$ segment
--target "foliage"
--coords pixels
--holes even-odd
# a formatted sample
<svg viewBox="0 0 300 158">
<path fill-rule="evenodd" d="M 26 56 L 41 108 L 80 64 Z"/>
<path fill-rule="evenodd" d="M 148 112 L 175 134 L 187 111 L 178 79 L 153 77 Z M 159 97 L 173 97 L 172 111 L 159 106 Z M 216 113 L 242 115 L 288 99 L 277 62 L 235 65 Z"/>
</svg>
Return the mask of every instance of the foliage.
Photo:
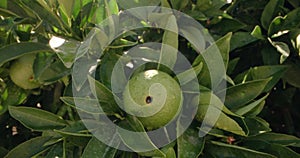
<svg viewBox="0 0 300 158">
<path fill-rule="evenodd" d="M 300 126 L 296 123 L 300 116 L 300 78 L 300 4 L 298 0 L 235 0 L 229 3 L 224 0 L 108 0 L 0 0 L 0 16 L 1 20 L 0 31 L 0 133 L 0 157 L 116 157 L 179 157 L 183 158 L 202 157 L 260 157 L 264 158 L 285 157 L 299 157 L 300 137 Z M 200 113 L 186 131 L 177 140 L 162 148 L 145 153 L 138 153 L 136 148 L 131 148 L 132 152 L 126 152 L 109 147 L 97 139 L 88 131 L 78 115 L 79 110 L 96 117 L 107 115 L 117 123 L 137 131 L 146 131 L 138 119 L 127 116 L 117 105 L 118 101 L 112 92 L 111 82 L 112 68 L 128 48 L 150 41 L 161 42 L 179 49 L 189 60 L 197 74 L 201 93 L 199 102 L 193 102 L 199 109 Z M 147 5 L 169 7 L 187 14 L 195 19 L 205 27 L 217 42 L 212 45 L 219 47 L 226 69 L 227 77 L 218 79 L 227 83 L 227 89 L 211 89 L 209 71 L 203 57 L 196 52 L 191 43 L 176 34 L 158 29 L 143 28 L 126 33 L 118 38 L 105 50 L 97 67 L 95 78 L 90 77 L 86 82 L 76 78 L 76 85 L 80 87 L 87 82 L 95 82 L 95 87 L 91 88 L 98 100 L 91 98 L 81 98 L 72 94 L 72 69 L 74 65 L 76 51 L 83 52 L 82 41 L 87 41 L 87 47 L 91 46 L 96 47 L 88 33 L 92 31 L 94 27 L 108 17 L 114 15 L 125 9 Z M 34 79 L 43 84 L 38 88 L 29 91 L 14 85 L 9 76 L 9 69 L 15 59 L 19 58 L 25 54 L 34 54 L 36 57 L 33 65 Z M 219 111 L 220 116 L 213 128 L 205 137 L 199 137 L 200 125 L 210 103 L 214 105 L 214 110 Z M 65 39 L 65 43 L 60 47 L 52 49 L 49 45 L 50 40 L 59 37 Z M 193 81 L 190 70 L 177 76 L 186 82 Z M 99 111 L 97 106 L 75 105 L 75 101 L 94 105 L 97 101 L 104 105 L 103 111 Z M 175 64 L 166 60 L 175 58 L 171 55 L 161 57 L 167 66 Z M 176 30 L 176 20 L 169 18 L 168 27 Z M 192 39 L 197 39 L 196 35 L 182 29 L 184 34 Z M 205 54 L 212 54 L 214 50 L 212 46 L 202 52 Z M 225 102 L 219 96 L 226 92 Z M 82 65 L 82 70 L 88 67 L 92 65 Z M 101 39 L 106 39 L 104 34 Z M 153 59 L 153 55 L 148 58 Z"/>
</svg>

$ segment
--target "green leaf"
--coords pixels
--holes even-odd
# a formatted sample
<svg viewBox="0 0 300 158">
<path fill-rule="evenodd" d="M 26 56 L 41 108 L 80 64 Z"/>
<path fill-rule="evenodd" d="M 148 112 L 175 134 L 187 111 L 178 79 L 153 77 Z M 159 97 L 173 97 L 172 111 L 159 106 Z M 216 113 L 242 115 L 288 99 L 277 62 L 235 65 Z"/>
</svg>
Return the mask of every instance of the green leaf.
<svg viewBox="0 0 300 158">
<path fill-rule="evenodd" d="M 252 32 L 251 33 L 252 36 L 258 39 L 264 40 L 265 38 L 262 33 L 262 31 L 259 25 L 256 25 Z"/>
<path fill-rule="evenodd" d="M 110 53 L 105 54 L 101 63 L 99 77 L 100 75 L 100 81 L 105 85 L 111 88 L 111 82 L 118 83 L 120 84 L 116 85 L 112 85 L 114 86 L 114 92 L 119 93 L 119 92 L 123 92 L 123 90 L 127 82 L 127 78 L 126 78 L 124 69 L 125 65 L 123 63 L 123 58 L 118 55 L 114 52 L 110 52 Z M 143 52 L 144 55 L 144 53 L 150 56 L 154 53 Z M 117 76 L 112 77 L 113 75 L 114 72 Z M 145 56 L 142 57 L 148 59 L 150 59 Z M 141 55 L 142 53 L 139 52 L 139 55 Z"/>
<path fill-rule="evenodd" d="M 265 65 L 267 66 L 260 66 L 252 68 L 242 73 L 237 76 L 235 81 L 238 82 L 252 81 L 253 80 L 266 79 L 271 77 L 273 78 L 269 81 L 264 90 L 264 92 L 267 92 L 271 90 L 277 83 L 287 70 L 289 67 L 290 66 L 280 65 L 269 65 L 271 66 Z"/>
<path fill-rule="evenodd" d="M 59 39 L 64 41 L 62 45 L 55 47 L 56 46 L 52 46 L 56 53 L 59 58 L 64 64 L 67 68 L 71 68 L 75 60 L 76 54 L 77 51 L 80 46 L 80 42 L 79 41 L 71 40 Z M 50 40 L 50 44 L 51 46 L 51 41 L 56 42 L 55 40 L 58 40 L 58 37 L 53 36 Z"/>
<path fill-rule="evenodd" d="M 237 117 L 241 117 L 233 113 L 225 107 L 221 100 L 216 96 L 210 92 L 202 92 L 200 93 L 199 104 L 198 109 L 196 117 L 197 120 L 202 121 L 202 125 L 199 129 L 204 132 L 209 132 L 209 129 L 205 129 L 210 126 L 210 127 L 214 126 L 220 129 L 244 136 L 246 135 L 244 131 L 240 125 L 234 120 L 225 114 L 228 114 Z"/>
<path fill-rule="evenodd" d="M 82 158 L 92 158 L 90 157 L 97 158 L 114 158 L 116 154 L 117 150 L 117 149 L 110 147 L 103 143 L 101 141 L 94 137 L 92 137 L 92 138 L 89 142 L 85 148 L 85 149 L 82 155 Z"/>
<path fill-rule="evenodd" d="M 234 33 L 231 39 L 230 49 L 231 51 L 235 49 L 243 47 L 258 40 L 258 39 L 253 36 L 248 32 L 237 32 L 235 33 Z"/>
<path fill-rule="evenodd" d="M 170 2 L 172 6 L 173 9 L 179 10 L 183 9 L 188 5 L 189 1 L 190 0 L 179 0 L 181 1 L 175 0 L 170 0 Z"/>
<path fill-rule="evenodd" d="M 274 37 L 279 36 L 286 33 L 291 30 L 299 27 L 300 25 L 300 16 L 299 18 L 300 11 L 300 7 L 289 12 L 286 16 L 282 17 L 277 17 L 273 20 L 271 24 L 268 32 L 269 36 L 270 36 Z"/>
<path fill-rule="evenodd" d="M 280 65 L 281 64 L 288 58 L 290 54 L 290 50 L 288 45 L 286 43 L 282 42 L 276 42 L 272 41 L 269 37 L 268 39 L 269 41 L 273 46 L 274 47 L 275 47 L 278 52 L 281 53 L 280 61 Z"/>
<path fill-rule="evenodd" d="M 256 108 L 261 105 L 262 101 L 263 103 L 264 101 L 268 96 L 268 94 L 263 97 L 251 103 L 236 110 L 232 110 L 237 114 L 240 115 L 244 115 L 249 113 Z"/>
<path fill-rule="evenodd" d="M 228 65 L 229 61 L 229 54 L 231 47 L 230 42 L 231 44 L 232 37 L 232 33 L 230 32 L 228 33 L 227 34 L 216 41 L 216 45 L 217 45 L 222 56 L 223 60 L 226 70 L 227 70 Z"/>
<path fill-rule="evenodd" d="M 237 19 L 230 18 L 224 17 L 223 17 L 220 22 L 216 23 L 218 24 L 213 25 L 211 29 L 213 32 L 217 32 L 218 34 L 223 35 L 229 32 L 235 32 L 246 27 L 247 25 L 243 23 Z M 224 27 L 225 26 L 227 27 Z"/>
<path fill-rule="evenodd" d="M 168 21 L 165 27 L 165 31 L 162 40 L 162 46 L 160 56 L 159 63 L 166 66 L 171 69 L 173 69 L 177 59 L 178 43 L 178 28 L 176 19 L 174 15 L 172 15 L 168 17 Z M 158 68 L 159 70 L 159 67 Z"/>
<path fill-rule="evenodd" d="M 124 127 L 122 128 L 118 128 L 118 132 L 124 144 L 133 151 L 139 153 L 139 155 L 146 156 L 150 156 L 165 157 L 165 154 L 156 147 L 151 140 L 147 134 L 142 124 L 136 117 L 128 116 L 127 119 L 120 123 L 121 127 Z M 132 139 L 132 137 L 128 137 L 132 131 L 136 132 L 135 134 L 135 138 Z M 145 151 L 150 151 L 148 152 Z"/>
<path fill-rule="evenodd" d="M 103 112 L 112 113 L 116 113 L 120 112 L 119 105 L 121 105 L 121 100 L 117 97 L 119 96 L 114 95 L 107 87 L 100 82 L 89 76 L 88 79 L 88 80 L 90 84 L 90 88 L 93 94 L 100 102 L 105 103 L 101 106 L 104 106 L 106 102 L 107 103 L 105 109 L 108 110 Z"/>
<path fill-rule="evenodd" d="M 177 148 L 178 158 L 198 158 L 202 152 L 203 151 L 205 142 L 204 137 L 199 137 L 198 131 L 194 129 L 190 128 L 188 128 L 177 140 Z"/>
<path fill-rule="evenodd" d="M 285 74 L 283 78 L 284 80 L 293 86 L 298 87 L 296 88 L 300 88 L 300 82 L 299 78 L 300 72 L 300 68 L 299 64 L 295 63 L 291 63 L 291 65 L 287 72 Z"/>
<path fill-rule="evenodd" d="M 278 65 L 280 60 L 280 55 L 275 48 L 271 45 L 267 45 L 263 48 L 262 48 L 261 52 L 263 61 L 265 65 Z"/>
<path fill-rule="evenodd" d="M 55 82 L 68 75 L 71 73 L 71 69 L 66 68 L 63 63 L 59 60 L 57 60 L 49 64 L 47 62 L 45 66 L 44 64 L 44 69 L 40 68 L 39 70 L 41 70 L 38 75 L 40 76 L 36 76 L 38 81 L 39 80 L 42 83 L 51 83 Z M 41 65 L 34 65 L 37 66 L 43 66 Z M 36 62 L 33 64 L 37 64 Z M 44 63 L 40 63 L 38 64 L 42 64 Z M 33 68 L 36 69 L 36 67 Z"/>
<path fill-rule="evenodd" d="M 92 136 L 88 131 L 82 121 L 75 121 L 77 122 L 73 122 L 69 124 L 69 125 L 62 129 L 58 130 L 53 130 L 56 132 L 64 136 L 68 136 L 85 137 L 90 137 Z"/>
<path fill-rule="evenodd" d="M 108 0 L 105 0 L 106 10 L 107 17 L 112 16 L 114 13 L 114 15 L 118 15 L 119 11 L 118 4 L 117 5 L 117 0 L 109 0 L 109 2 L 106 1 Z"/>
<path fill-rule="evenodd" d="M 295 158 L 299 158 L 300 156 L 300 154 L 299 154 L 292 150 L 284 146 L 277 144 L 272 144 L 264 141 L 258 140 L 254 140 L 256 141 L 247 141 L 243 143 L 243 144 L 249 148 L 253 149 L 254 150 L 264 151 L 265 152 L 273 155 L 279 158 L 291 158 L 291 157 Z"/>
<path fill-rule="evenodd" d="M 297 0 L 286 0 L 295 8 L 296 8 L 300 6 L 300 2 Z"/>
<path fill-rule="evenodd" d="M 0 147 L 0 157 L 5 157 L 3 156 L 7 155 L 8 152 L 10 152 L 6 149 L 2 147 Z"/>
<path fill-rule="evenodd" d="M 127 9 L 139 7 L 150 6 L 158 6 L 161 0 L 137 0 L 139 1 L 133 0 L 117 0 L 117 2 L 122 8 Z"/>
<path fill-rule="evenodd" d="M 88 98 L 72 97 L 61 97 L 60 99 L 66 104 L 78 110 L 79 110 L 92 114 L 104 114 L 105 109 L 101 110 L 100 109 L 98 105 L 99 105 L 99 100 L 97 99 Z"/>
<path fill-rule="evenodd" d="M 234 145 L 227 144 L 219 142 L 211 141 L 210 143 L 206 143 L 206 146 L 205 151 L 209 152 L 212 156 L 220 158 L 225 157 L 223 158 L 228 157 L 248 158 L 252 157 L 259 158 L 276 158 L 275 156 L 265 153 L 258 151 L 253 150 L 242 147 L 241 147 Z"/>
<path fill-rule="evenodd" d="M 185 71 L 181 73 L 176 76 L 180 82 L 182 86 L 183 85 L 184 85 L 189 82 L 195 79 L 197 76 L 201 71 L 203 66 L 203 63 L 198 64 L 200 65 L 195 66 L 192 68 Z"/>
<path fill-rule="evenodd" d="M 69 19 L 73 18 L 72 17 L 74 7 L 75 1 L 75 0 L 58 0 L 58 2 L 60 6 Z"/>
<path fill-rule="evenodd" d="M 226 69 L 228 65 L 229 58 L 230 42 L 231 37 L 232 33 L 228 33 L 228 34 L 224 36 L 218 40 L 212 45 L 208 48 L 202 53 L 194 60 L 192 65 L 195 66 L 202 62 L 203 63 L 203 68 L 199 76 L 198 77 L 200 84 L 206 87 L 210 87 L 218 85 L 222 80 L 225 77 Z"/>
<path fill-rule="evenodd" d="M 263 133 L 270 132 L 271 130 L 271 128 L 269 126 L 268 122 L 267 122 L 264 120 L 258 117 L 252 117 L 254 118 L 246 117 L 244 120 L 249 130 L 249 134 L 248 134 L 249 136 L 256 135 Z"/>
<path fill-rule="evenodd" d="M 237 58 L 235 58 L 229 61 L 227 70 L 227 74 L 230 75 L 232 74 L 236 67 L 236 66 L 238 63 L 240 59 L 238 56 Z"/>
<path fill-rule="evenodd" d="M 176 158 L 176 154 L 174 149 L 170 147 L 170 149 L 169 147 L 165 153 L 166 155 L 166 158 Z"/>
<path fill-rule="evenodd" d="M 278 13 L 281 9 L 282 7 L 283 9 L 284 1 L 285 0 L 270 0 L 267 5 L 266 5 L 264 9 L 261 17 L 261 21 L 262 25 L 265 30 L 268 30 L 270 24 L 272 20 Z"/>
<path fill-rule="evenodd" d="M 5 8 L 6 10 L 7 6 L 7 0 L 3 0 L 1 1 L 0 2 L 0 8 Z"/>
<path fill-rule="evenodd" d="M 36 137 L 29 140 L 20 144 L 16 147 L 11 150 L 4 158 L 30 158 L 43 151 L 49 147 L 44 145 L 44 144 L 51 139 L 51 137 L 47 137 L 41 136 L 40 137 Z"/>
<path fill-rule="evenodd" d="M 54 145 L 50 148 L 50 149 L 46 156 L 44 157 L 47 158 L 52 158 L 56 156 L 59 157 L 63 157 L 63 143 L 58 143 Z"/>
<path fill-rule="evenodd" d="M 230 87 L 217 93 L 217 94 L 221 94 L 225 92 L 226 92 L 225 105 L 230 109 L 237 109 L 243 106 L 251 101 L 261 94 L 269 81 L 270 81 L 270 78 L 266 79 L 258 80 L 256 80 L 243 83 Z"/>
<path fill-rule="evenodd" d="M 46 52 L 44 51 L 51 52 L 52 52 L 52 49 L 46 45 L 45 44 L 30 42 L 26 42 L 22 43 L 16 43 L 2 47 L 1 49 L 0 47 L 0 66 L 9 61 L 16 59 L 25 54 L 40 52 Z"/>
<path fill-rule="evenodd" d="M 35 57 L 35 59 L 32 67 L 33 69 L 35 79 L 38 80 L 39 77 L 46 71 L 49 66 L 50 68 L 50 66 L 53 61 L 55 57 L 54 58 L 55 54 L 54 53 L 42 52 L 41 53 L 37 53 Z"/>
<path fill-rule="evenodd" d="M 274 144 L 272 143 L 279 144 L 285 146 L 287 146 L 300 147 L 300 138 L 296 137 L 292 135 L 283 134 L 279 133 L 267 132 L 269 133 L 265 133 L 251 137 L 248 137 L 247 140 L 262 140 Z"/>
<path fill-rule="evenodd" d="M 67 122 L 60 117 L 50 112 L 35 108 L 27 107 L 19 107 L 9 106 L 9 112 L 12 117 L 19 121 L 25 126 L 30 129 L 38 131 L 49 130 L 55 129 L 59 129 L 65 127 L 67 124 Z"/>
</svg>

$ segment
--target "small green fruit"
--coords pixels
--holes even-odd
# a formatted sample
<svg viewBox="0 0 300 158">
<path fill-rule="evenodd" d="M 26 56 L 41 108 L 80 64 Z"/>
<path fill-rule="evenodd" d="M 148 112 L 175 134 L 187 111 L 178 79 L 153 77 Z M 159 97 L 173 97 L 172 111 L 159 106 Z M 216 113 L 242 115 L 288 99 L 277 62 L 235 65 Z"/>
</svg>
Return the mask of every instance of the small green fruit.
<svg viewBox="0 0 300 158">
<path fill-rule="evenodd" d="M 21 57 L 12 63 L 9 74 L 12 81 L 18 86 L 24 89 L 32 89 L 37 88 L 41 85 L 38 82 L 34 80 L 33 68 L 32 68 L 35 58 L 35 54 L 29 54 Z"/>
<path fill-rule="evenodd" d="M 149 130 L 156 129 L 165 125 L 173 119 L 177 115 L 181 108 L 183 98 L 180 86 L 179 85 L 176 80 L 166 73 L 160 71 L 154 70 L 148 70 L 137 74 L 131 78 L 125 88 L 125 91 L 123 92 L 124 106 L 126 112 L 135 116 L 137 116 L 144 126 Z"/>
</svg>

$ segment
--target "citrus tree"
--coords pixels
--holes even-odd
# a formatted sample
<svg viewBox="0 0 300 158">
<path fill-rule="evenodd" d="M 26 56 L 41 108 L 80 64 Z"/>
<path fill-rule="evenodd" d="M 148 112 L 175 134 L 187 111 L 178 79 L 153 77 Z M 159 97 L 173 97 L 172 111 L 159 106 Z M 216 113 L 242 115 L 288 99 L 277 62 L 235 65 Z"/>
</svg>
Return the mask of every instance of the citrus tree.
<svg viewBox="0 0 300 158">
<path fill-rule="evenodd" d="M 230 157 L 245 158 L 251 157 L 272 158 L 299 157 L 300 137 L 300 128 L 296 121 L 300 119 L 299 99 L 300 93 L 300 1 L 294 0 L 169 0 L 1 0 L 0 5 L 0 97 L 0 156 L 8 158 L 23 157 L 142 157 L 192 158 L 196 157 L 213 158 Z"/>
</svg>

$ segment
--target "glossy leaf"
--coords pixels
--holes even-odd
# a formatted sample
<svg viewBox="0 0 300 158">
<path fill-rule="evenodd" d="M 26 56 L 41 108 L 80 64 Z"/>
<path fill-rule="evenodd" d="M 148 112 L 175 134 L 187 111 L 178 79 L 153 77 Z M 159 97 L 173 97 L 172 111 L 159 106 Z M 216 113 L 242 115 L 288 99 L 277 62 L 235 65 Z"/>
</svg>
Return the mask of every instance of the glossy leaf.
<svg viewBox="0 0 300 158">
<path fill-rule="evenodd" d="M 231 51 L 235 49 L 240 48 L 254 42 L 258 40 L 258 39 L 251 35 L 250 33 L 246 32 L 238 32 L 234 33 L 231 39 L 231 43 L 230 48 Z"/>
<path fill-rule="evenodd" d="M 114 158 L 117 151 L 117 149 L 110 147 L 103 143 L 101 141 L 94 137 L 91 138 L 91 139 L 85 148 L 85 149 L 82 155 L 82 158 L 88 158 L 92 157 L 97 158 L 101 158 L 105 157 L 110 158 Z"/>
<path fill-rule="evenodd" d="M 212 141 L 211 143 L 207 143 L 206 146 L 207 147 L 206 149 L 212 156 L 220 158 L 223 157 L 232 157 L 247 158 L 251 157 L 260 158 L 276 158 L 275 156 L 262 152 L 249 149 L 242 147 L 241 147 L 234 145 L 227 144 L 219 142 Z"/>
<path fill-rule="evenodd" d="M 204 92 L 203 91 L 200 95 L 198 111 L 197 112 L 196 119 L 202 121 L 202 126 L 201 124 L 200 130 L 204 131 L 205 132 L 210 132 L 206 129 L 208 125 L 209 126 L 211 127 L 213 126 L 223 130 L 231 132 L 240 135 L 245 136 L 246 134 L 242 127 L 233 119 L 226 115 L 227 114 L 234 116 L 239 117 L 239 116 L 233 113 L 225 107 L 221 100 L 216 96 L 210 93 Z"/>
<path fill-rule="evenodd" d="M 267 132 L 269 133 L 265 133 L 251 137 L 247 138 L 247 140 L 262 140 L 270 143 L 274 143 L 279 144 L 285 146 L 289 146 L 300 147 L 300 138 L 296 137 L 296 136 L 284 134 L 279 133 Z"/>
<path fill-rule="evenodd" d="M 272 144 L 264 141 L 258 140 L 254 141 L 247 141 L 243 144 L 246 146 L 254 150 L 263 151 L 267 153 L 271 154 L 279 158 L 291 158 L 291 157 L 295 158 L 299 158 L 300 156 L 300 154 L 299 154 L 288 148 L 284 146 L 277 144 Z"/>
<path fill-rule="evenodd" d="M 41 136 L 40 137 L 36 137 L 29 140 L 21 144 L 20 144 L 9 152 L 4 158 L 15 158 L 19 157 L 28 158 L 32 157 L 48 148 L 48 146 L 44 146 L 45 143 L 51 139 L 51 137 L 47 137 Z"/>
<path fill-rule="evenodd" d="M 287 70 L 289 67 L 290 66 L 280 65 L 273 65 L 269 66 L 260 66 L 252 68 L 240 74 L 236 77 L 235 82 L 241 83 L 242 82 L 256 80 L 262 79 L 266 79 L 270 77 L 272 77 L 273 78 L 269 81 L 264 90 L 264 92 L 267 92 L 271 90 L 284 74 Z"/>
<path fill-rule="evenodd" d="M 270 80 L 271 79 L 264 79 L 260 80 L 256 80 L 243 83 L 227 88 L 226 91 L 225 105 L 230 109 L 235 109 L 239 108 L 248 103 L 254 99 L 263 92 L 264 89 L 267 84 Z M 221 93 L 226 90 L 222 90 L 224 91 L 219 92 L 217 93 Z"/>
<path fill-rule="evenodd" d="M 244 115 L 251 112 L 251 111 L 259 106 L 260 106 L 260 105 L 268 96 L 268 94 L 263 97 L 247 105 L 240 108 L 235 111 L 234 112 L 239 115 Z"/>
<path fill-rule="evenodd" d="M 289 47 L 286 43 L 282 42 L 275 42 L 273 41 L 269 38 L 270 43 L 274 46 L 272 47 L 275 47 L 278 52 L 281 53 L 280 62 L 281 65 L 290 55 L 290 51 Z"/>
<path fill-rule="evenodd" d="M 5 47 L 0 48 L 0 66 L 9 61 L 16 59 L 25 54 L 32 53 L 49 51 L 52 52 L 51 48 L 46 45 L 39 43 L 29 42 L 26 42 L 22 43 L 17 43 L 5 46 Z"/>
<path fill-rule="evenodd" d="M 266 6 L 265 7 L 261 17 L 261 21 L 262 25 L 264 28 L 264 29 L 268 30 L 270 24 L 272 20 L 283 6 L 284 2 L 284 0 L 270 0 Z"/>
<path fill-rule="evenodd" d="M 19 121 L 25 126 L 33 130 L 40 131 L 46 130 L 59 129 L 65 127 L 67 124 L 67 122 L 60 117 L 50 112 L 35 108 L 27 107 L 18 107 L 10 106 L 9 108 L 9 112 L 12 117 Z"/>
<path fill-rule="evenodd" d="M 204 146 L 205 141 L 203 137 L 199 137 L 198 131 L 192 128 L 188 128 L 177 140 L 177 148 L 178 158 L 196 158 L 202 153 Z"/>
</svg>

